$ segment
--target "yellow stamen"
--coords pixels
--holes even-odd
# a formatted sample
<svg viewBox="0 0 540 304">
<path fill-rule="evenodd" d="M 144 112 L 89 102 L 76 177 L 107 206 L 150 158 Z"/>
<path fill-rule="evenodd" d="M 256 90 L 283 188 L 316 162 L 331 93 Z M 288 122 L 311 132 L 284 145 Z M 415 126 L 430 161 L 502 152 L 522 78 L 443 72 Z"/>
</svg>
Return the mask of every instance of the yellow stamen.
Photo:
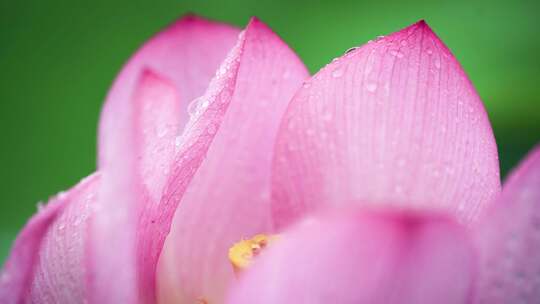
<svg viewBox="0 0 540 304">
<path fill-rule="evenodd" d="M 279 236 L 273 235 L 258 234 L 250 239 L 240 241 L 234 244 L 229 250 L 228 256 L 231 263 L 236 273 L 238 273 L 250 266 L 254 258 L 260 254 L 268 244 L 272 242 Z"/>
</svg>

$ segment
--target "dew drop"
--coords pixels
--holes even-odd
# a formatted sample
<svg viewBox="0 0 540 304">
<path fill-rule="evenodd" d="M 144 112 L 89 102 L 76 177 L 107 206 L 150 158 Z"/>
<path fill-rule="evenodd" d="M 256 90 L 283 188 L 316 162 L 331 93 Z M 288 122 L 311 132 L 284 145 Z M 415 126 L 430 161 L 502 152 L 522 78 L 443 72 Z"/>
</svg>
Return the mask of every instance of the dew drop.
<svg viewBox="0 0 540 304">
<path fill-rule="evenodd" d="M 285 70 L 282 76 L 283 79 L 288 79 L 290 76 L 290 72 L 289 70 Z"/>
<path fill-rule="evenodd" d="M 402 45 L 400 46 L 407 46 L 408 44 L 409 43 L 405 40 L 401 40 L 400 44 Z"/>
<path fill-rule="evenodd" d="M 366 87 L 366 90 L 373 93 L 374 92 L 377 90 L 377 84 L 372 82 L 371 83 L 367 83 L 365 87 Z"/>
<path fill-rule="evenodd" d="M 391 52 L 390 50 L 390 54 L 395 57 L 399 58 L 403 58 L 404 55 L 402 55 L 404 54 L 396 50 L 392 50 Z"/>
<path fill-rule="evenodd" d="M 67 197 L 67 196 L 66 192 L 62 191 L 57 194 L 57 199 L 62 200 L 66 199 Z"/>
<path fill-rule="evenodd" d="M 349 54 L 353 52 L 359 48 L 357 47 L 354 47 L 347 49 L 345 53 L 345 54 Z"/>
<path fill-rule="evenodd" d="M 81 217 L 77 217 L 73 224 L 73 226 L 77 226 L 81 224 L 83 220 L 82 219 Z"/>
<path fill-rule="evenodd" d="M 158 126 L 158 127 L 156 131 L 158 138 L 163 138 L 168 132 L 168 128 L 166 126 L 162 125 Z"/>
<path fill-rule="evenodd" d="M 10 278 L 10 274 L 6 271 L 6 272 L 1 273 L 0 278 L 0 283 L 5 283 L 9 281 L 11 277 Z"/>
<path fill-rule="evenodd" d="M 304 88 L 309 88 L 311 85 L 311 83 L 307 82 L 306 81 L 303 85 Z"/>
<path fill-rule="evenodd" d="M 337 78 L 342 77 L 344 73 L 342 68 L 339 67 L 335 69 L 332 73 L 332 77 Z"/>
<path fill-rule="evenodd" d="M 182 142 L 182 136 L 177 136 L 175 139 L 175 147 L 178 148 L 181 146 Z"/>
<path fill-rule="evenodd" d="M 428 48 L 427 47 L 426 52 L 428 55 L 432 55 L 433 53 L 432 49 L 430 48 Z"/>
<path fill-rule="evenodd" d="M 435 68 L 440 69 L 441 65 L 440 59 L 436 58 L 438 59 L 435 59 L 434 64 Z"/>
<path fill-rule="evenodd" d="M 193 99 L 189 104 L 187 109 L 190 116 L 193 116 L 197 114 L 198 110 L 198 106 L 199 100 L 197 99 Z"/>
</svg>

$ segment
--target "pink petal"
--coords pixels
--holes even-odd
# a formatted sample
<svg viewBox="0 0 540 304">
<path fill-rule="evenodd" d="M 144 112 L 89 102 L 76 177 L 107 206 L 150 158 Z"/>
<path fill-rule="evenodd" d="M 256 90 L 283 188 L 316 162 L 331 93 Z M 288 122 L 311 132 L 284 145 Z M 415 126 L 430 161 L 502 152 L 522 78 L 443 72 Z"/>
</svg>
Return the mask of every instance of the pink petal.
<svg viewBox="0 0 540 304">
<path fill-rule="evenodd" d="M 270 230 L 269 196 L 270 174 L 273 146 L 280 120 L 291 97 L 308 75 L 304 66 L 292 51 L 266 25 L 254 18 L 244 32 L 243 52 L 236 58 L 240 65 L 237 79 L 230 79 L 229 84 L 234 90 L 230 99 L 230 107 L 227 112 L 213 118 L 216 124 L 223 120 L 219 129 L 208 126 L 207 132 L 216 134 L 206 156 L 182 198 L 158 266 L 158 300 L 167 303 L 194 303 L 203 298 L 210 303 L 221 303 L 226 288 L 233 275 L 227 256 L 229 247 L 241 238 Z M 173 185 L 179 185 L 181 181 L 172 180 Z M 182 192 L 175 192 L 178 199 L 182 196 Z M 186 162 L 187 169 L 192 165 Z"/>
<path fill-rule="evenodd" d="M 228 303 L 259 303 L 341 303 L 368 303 L 372 304 L 385 303 L 415 304 L 430 303 L 466 303 L 472 284 L 474 265 L 473 255 L 465 231 L 455 223 L 436 217 L 430 217 L 407 214 L 354 213 L 346 215 L 335 215 L 308 220 L 291 231 L 284 234 L 265 251 L 239 281 L 230 298 Z"/>
<path fill-rule="evenodd" d="M 85 239 L 80 234 L 85 232 L 79 227 L 74 227 L 78 220 L 85 221 L 81 218 L 84 214 L 77 211 L 84 203 L 89 192 L 94 190 L 99 175 L 92 175 L 67 192 L 60 194 L 51 200 L 47 205 L 31 218 L 14 243 L 11 254 L 6 263 L 0 277 L 0 303 L 24 303 L 28 302 L 37 303 L 53 303 L 64 302 L 71 298 L 75 302 L 82 302 L 84 289 L 82 267 L 79 263 L 82 256 L 80 242 Z M 55 286 L 42 292 L 43 287 L 49 283 Z M 55 285 L 57 281 L 61 281 L 62 285 Z M 70 234 L 72 232 L 77 233 L 77 237 Z M 70 251 L 75 248 L 75 252 Z"/>
<path fill-rule="evenodd" d="M 155 267 L 164 238 L 168 231 L 175 206 L 161 201 L 161 195 L 176 153 L 174 140 L 182 130 L 187 118 L 187 104 L 195 97 L 202 93 L 211 76 L 233 43 L 238 31 L 228 26 L 189 16 L 174 24 L 151 40 L 133 57 L 120 74 L 107 97 L 100 123 L 99 150 L 99 166 L 102 173 L 102 185 L 91 222 L 90 245 L 87 249 L 90 291 L 90 303 L 119 303 L 152 302 L 154 298 L 154 283 Z"/>
<path fill-rule="evenodd" d="M 488 118 L 478 95 L 461 67 L 449 50 L 425 22 L 421 21 L 396 33 L 369 43 L 335 60 L 320 71 L 297 93 L 288 110 L 278 137 L 275 162 L 273 211 L 279 227 L 286 225 L 303 213 L 327 205 L 353 205 L 369 203 L 387 208 L 389 203 L 407 209 L 425 208 L 449 211 L 465 222 L 475 219 L 479 213 L 500 191 L 499 171 L 496 146 Z"/>
<path fill-rule="evenodd" d="M 133 103 L 134 115 L 136 120 L 134 128 L 135 146 L 139 148 L 140 157 L 139 161 L 139 171 L 146 190 L 150 194 L 150 202 L 159 202 L 175 153 L 175 139 L 181 131 L 183 126 L 180 120 L 182 108 L 173 85 L 167 80 L 147 68 L 142 74 L 138 84 L 135 89 Z"/>
<path fill-rule="evenodd" d="M 82 303 L 87 298 L 85 260 L 85 248 L 87 244 L 88 219 L 91 213 L 91 209 L 97 198 L 97 194 L 100 183 L 100 176 L 98 172 L 87 178 L 67 193 L 66 200 L 69 201 L 48 230 L 42 242 L 29 295 L 29 302 L 34 303 Z"/>
<path fill-rule="evenodd" d="M 177 92 L 182 111 L 179 119 L 183 126 L 188 118 L 187 105 L 194 99 L 203 94 L 215 71 L 237 39 L 239 29 L 226 24 L 209 21 L 194 15 L 187 15 L 172 24 L 145 43 L 130 59 L 116 78 L 112 87 L 107 96 L 106 107 L 110 107 L 123 103 L 129 103 L 139 80 L 139 76 L 147 69 L 151 70 L 172 82 Z M 107 136 L 105 132 L 99 136 Z M 102 130 L 106 126 L 101 126 Z"/>
<path fill-rule="evenodd" d="M 508 303 L 538 303 L 540 296 L 540 228 L 540 147 L 538 145 L 514 172 L 504 186 L 502 195 L 499 200 L 475 228 L 477 245 L 481 263 L 478 287 L 476 292 L 475 303 L 503 304 Z"/>
</svg>

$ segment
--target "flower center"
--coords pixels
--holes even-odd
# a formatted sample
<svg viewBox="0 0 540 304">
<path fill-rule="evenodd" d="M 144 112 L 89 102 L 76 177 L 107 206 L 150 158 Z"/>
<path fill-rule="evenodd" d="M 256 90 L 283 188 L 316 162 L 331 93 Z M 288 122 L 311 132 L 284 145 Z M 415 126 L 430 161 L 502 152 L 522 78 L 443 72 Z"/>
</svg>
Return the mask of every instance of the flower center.
<svg viewBox="0 0 540 304">
<path fill-rule="evenodd" d="M 231 263 L 236 274 L 238 274 L 243 270 L 247 269 L 252 263 L 255 257 L 259 255 L 266 247 L 278 237 L 277 235 L 272 235 L 258 234 L 249 239 L 243 239 L 232 246 L 229 250 L 228 256 Z"/>
</svg>

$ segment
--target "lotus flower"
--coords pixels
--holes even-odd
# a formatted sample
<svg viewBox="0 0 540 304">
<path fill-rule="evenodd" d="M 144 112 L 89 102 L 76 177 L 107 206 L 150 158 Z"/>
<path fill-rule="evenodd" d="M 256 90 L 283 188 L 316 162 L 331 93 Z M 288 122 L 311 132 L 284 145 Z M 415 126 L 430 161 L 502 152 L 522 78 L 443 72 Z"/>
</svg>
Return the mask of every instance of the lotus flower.
<svg viewBox="0 0 540 304">
<path fill-rule="evenodd" d="M 436 303 L 536 303 L 540 297 L 540 264 L 535 257 L 540 251 L 540 148 L 535 149 L 511 176 L 501 192 L 497 152 L 492 130 L 480 98 L 452 53 L 423 21 L 346 53 L 310 78 L 302 63 L 286 44 L 258 19 L 252 19 L 245 30 L 187 15 L 154 37 L 135 54 L 119 74 L 107 97 L 100 121 L 98 170 L 68 191 L 53 198 L 32 217 L 17 237 L 0 279 L 0 303 Z"/>
</svg>

